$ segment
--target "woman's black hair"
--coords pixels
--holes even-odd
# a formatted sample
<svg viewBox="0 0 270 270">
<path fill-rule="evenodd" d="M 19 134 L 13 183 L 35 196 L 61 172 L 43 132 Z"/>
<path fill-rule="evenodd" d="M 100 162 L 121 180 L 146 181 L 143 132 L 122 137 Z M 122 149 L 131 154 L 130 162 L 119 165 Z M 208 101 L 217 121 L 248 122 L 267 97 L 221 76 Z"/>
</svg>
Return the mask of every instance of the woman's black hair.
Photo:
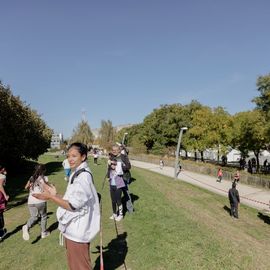
<svg viewBox="0 0 270 270">
<path fill-rule="evenodd" d="M 30 178 L 30 183 L 32 183 L 32 187 L 33 189 L 35 182 L 36 184 L 36 180 L 40 177 L 44 178 L 45 172 L 46 172 L 46 168 L 44 164 L 38 164 L 35 166 L 35 170 L 33 174 Z"/>
<path fill-rule="evenodd" d="M 84 144 L 79 142 L 74 142 L 76 143 L 72 143 L 68 148 L 68 152 L 71 148 L 75 147 L 81 155 L 85 155 L 86 156 L 85 160 L 87 160 L 87 157 L 88 149 L 87 145 Z"/>
</svg>

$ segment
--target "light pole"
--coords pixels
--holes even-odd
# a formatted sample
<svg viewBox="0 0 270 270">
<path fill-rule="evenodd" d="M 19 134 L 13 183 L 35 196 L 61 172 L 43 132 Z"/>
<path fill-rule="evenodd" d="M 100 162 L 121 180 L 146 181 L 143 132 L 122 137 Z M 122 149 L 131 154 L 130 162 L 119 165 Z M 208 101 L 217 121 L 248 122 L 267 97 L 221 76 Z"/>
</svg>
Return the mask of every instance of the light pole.
<svg viewBox="0 0 270 270">
<path fill-rule="evenodd" d="M 187 127 L 184 127 L 180 128 L 180 131 L 178 141 L 176 153 L 175 162 L 174 178 L 176 181 L 177 177 L 177 171 L 179 156 L 180 146 L 182 137 L 183 131 L 188 129 Z"/>
<path fill-rule="evenodd" d="M 122 145 L 124 145 L 125 141 L 125 139 L 128 134 L 129 133 L 125 132 L 122 139 Z"/>
</svg>

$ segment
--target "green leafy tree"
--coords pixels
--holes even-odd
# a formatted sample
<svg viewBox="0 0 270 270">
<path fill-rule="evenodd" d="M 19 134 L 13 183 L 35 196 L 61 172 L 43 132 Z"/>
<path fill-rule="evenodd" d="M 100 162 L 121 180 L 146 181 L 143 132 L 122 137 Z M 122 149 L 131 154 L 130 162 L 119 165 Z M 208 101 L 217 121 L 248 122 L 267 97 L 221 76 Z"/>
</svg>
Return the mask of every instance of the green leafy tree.
<svg viewBox="0 0 270 270">
<path fill-rule="evenodd" d="M 83 120 L 82 120 L 74 130 L 72 136 L 70 140 L 70 143 L 76 142 L 80 142 L 86 144 L 88 147 L 92 145 L 94 140 L 94 136 L 89 125 L 87 121 Z"/>
<path fill-rule="evenodd" d="M 156 109 L 150 114 L 146 116 L 142 124 L 141 139 L 147 148 L 147 150 L 151 152 L 153 149 L 156 154 L 158 152 L 162 154 L 165 152 L 161 149 L 168 149 L 171 147 L 175 148 L 177 144 L 178 136 L 180 128 L 188 125 L 188 116 L 187 112 L 184 107 L 180 104 L 174 104 L 170 105 L 162 105 L 160 108 Z"/>
<path fill-rule="evenodd" d="M 257 164 L 257 169 L 259 169 L 259 157 L 260 151 L 266 149 L 268 142 L 269 144 L 269 139 L 267 135 L 267 130 L 266 119 L 264 115 L 258 110 L 252 110 L 254 111 L 240 112 L 234 116 L 233 128 L 233 132 L 234 136 L 232 141 L 234 146 L 238 148 L 241 152 L 243 156 L 247 155 L 248 151 L 253 151 L 256 158 Z"/>
<path fill-rule="evenodd" d="M 0 145 L 1 149 L 0 154 L 0 159 L 9 162 L 15 162 L 19 159 L 24 158 L 28 158 L 37 159 L 39 155 L 44 153 L 49 147 L 52 134 L 52 131 L 41 118 L 39 114 L 28 105 L 21 101 L 19 97 L 13 96 L 10 88 L 0 83 Z"/>
<path fill-rule="evenodd" d="M 265 76 L 260 76 L 258 77 L 256 85 L 257 85 L 257 90 L 259 91 L 260 95 L 252 100 L 254 101 L 252 102 L 256 103 L 258 109 L 265 113 L 267 117 L 267 119 L 270 119 L 270 74 L 269 74 Z"/>
<path fill-rule="evenodd" d="M 187 148 L 196 152 L 200 151 L 202 160 L 203 160 L 203 152 L 207 149 L 218 149 L 218 160 L 220 153 L 225 153 L 228 145 L 229 145 L 232 139 L 232 121 L 231 117 L 222 107 L 218 107 L 213 109 L 205 106 L 193 112 L 191 123 L 191 127 L 186 134 L 184 142 Z"/>
</svg>

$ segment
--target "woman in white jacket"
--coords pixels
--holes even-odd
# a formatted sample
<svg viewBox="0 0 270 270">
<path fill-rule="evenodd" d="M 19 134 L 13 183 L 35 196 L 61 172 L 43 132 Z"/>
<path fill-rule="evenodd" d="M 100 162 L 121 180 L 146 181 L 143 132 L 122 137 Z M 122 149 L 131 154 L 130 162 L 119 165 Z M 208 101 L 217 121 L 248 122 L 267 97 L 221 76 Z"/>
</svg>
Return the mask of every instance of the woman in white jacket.
<svg viewBox="0 0 270 270">
<path fill-rule="evenodd" d="M 68 160 L 73 171 L 70 177 L 68 185 L 64 196 L 62 197 L 56 194 L 56 190 L 53 192 L 45 188 L 44 192 L 40 194 L 34 194 L 38 199 L 50 200 L 59 205 L 57 212 L 57 218 L 59 222 L 59 229 L 62 233 L 65 239 L 67 254 L 68 265 L 70 270 L 87 270 L 92 269 L 89 252 L 91 239 L 92 240 L 100 230 L 100 213 L 99 202 L 96 190 L 94 186 L 91 173 L 86 161 L 87 159 L 87 146 L 80 143 L 72 143 L 68 150 Z"/>
</svg>

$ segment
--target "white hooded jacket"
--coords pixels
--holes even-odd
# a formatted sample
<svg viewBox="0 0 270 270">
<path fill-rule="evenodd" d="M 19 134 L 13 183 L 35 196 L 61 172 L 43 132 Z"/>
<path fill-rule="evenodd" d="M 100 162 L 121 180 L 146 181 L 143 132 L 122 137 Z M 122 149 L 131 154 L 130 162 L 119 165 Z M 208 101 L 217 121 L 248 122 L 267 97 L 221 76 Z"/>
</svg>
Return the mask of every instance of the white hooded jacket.
<svg viewBox="0 0 270 270">
<path fill-rule="evenodd" d="M 73 184 L 69 183 L 73 175 L 77 171 L 83 168 L 90 172 L 90 170 L 86 162 L 84 162 L 71 174 L 70 178 L 65 195 L 64 195 L 63 199 L 68 201 L 72 206 L 75 210 L 73 211 L 67 210 L 61 207 L 58 207 L 56 215 L 59 222 L 59 230 L 63 233 L 64 237 L 75 242 L 88 243 L 96 236 L 100 229 L 100 211 L 99 202 L 96 190 L 94 186 L 91 174 L 87 172 L 83 172 L 78 175 L 74 180 Z"/>
</svg>

